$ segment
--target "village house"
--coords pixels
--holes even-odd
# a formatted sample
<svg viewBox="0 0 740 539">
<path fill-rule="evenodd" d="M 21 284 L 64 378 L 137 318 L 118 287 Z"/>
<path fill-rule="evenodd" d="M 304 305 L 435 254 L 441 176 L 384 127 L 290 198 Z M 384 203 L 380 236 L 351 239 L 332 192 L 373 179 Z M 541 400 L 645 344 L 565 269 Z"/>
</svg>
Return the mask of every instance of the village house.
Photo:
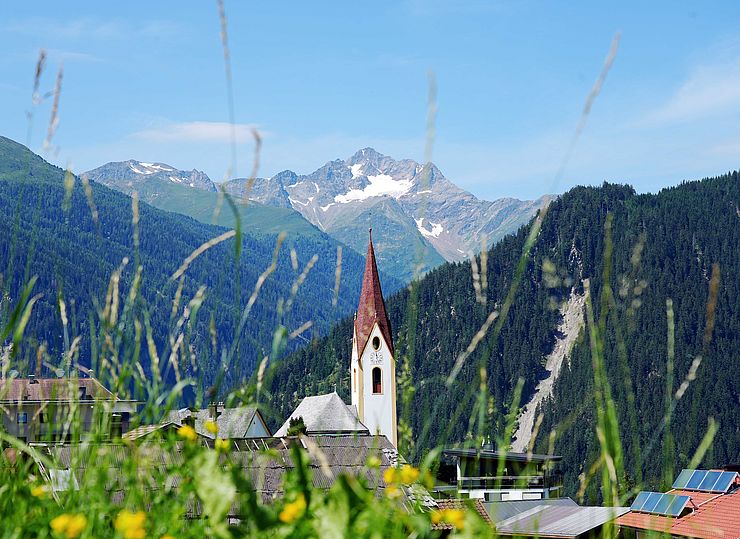
<svg viewBox="0 0 740 539">
<path fill-rule="evenodd" d="M 110 438 L 120 437 L 130 427 L 130 416 L 136 411 L 138 403 L 133 400 L 119 399 L 93 377 L 38 378 L 32 375 L 27 378 L 10 378 L 0 379 L 0 410 L 2 414 L 2 426 L 4 431 L 24 442 L 73 441 L 83 439 L 93 430 L 98 431 L 103 425 L 107 425 Z M 75 431 L 68 427 L 67 419 L 72 411 L 79 413 L 79 421 L 74 422 Z"/>
<path fill-rule="evenodd" d="M 620 517 L 617 521 L 625 539 L 641 539 L 658 535 L 674 538 L 719 539 L 736 539 L 740 537 L 740 477 L 738 466 L 728 466 L 723 469 L 713 470 L 697 470 L 685 469 L 681 471 L 668 492 L 640 492 L 633 502 L 628 513 Z"/>
</svg>

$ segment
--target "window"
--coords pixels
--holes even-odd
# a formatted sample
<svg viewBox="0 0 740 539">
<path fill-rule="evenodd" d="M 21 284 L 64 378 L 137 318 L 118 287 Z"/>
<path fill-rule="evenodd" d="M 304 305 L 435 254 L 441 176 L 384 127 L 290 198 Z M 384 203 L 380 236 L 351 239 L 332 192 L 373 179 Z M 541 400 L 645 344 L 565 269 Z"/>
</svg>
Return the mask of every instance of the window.
<svg viewBox="0 0 740 539">
<path fill-rule="evenodd" d="M 378 367 L 374 367 L 372 370 L 372 386 L 373 394 L 382 394 L 382 380 L 381 382 L 382 376 L 381 369 Z"/>
<path fill-rule="evenodd" d="M 354 390 L 356 390 L 358 389 L 357 380 L 357 373 L 356 369 L 353 369 L 353 384 Z"/>
<path fill-rule="evenodd" d="M 377 351 L 380 347 L 381 343 L 379 338 L 380 337 L 376 336 L 372 339 L 372 345 L 373 349 Z"/>
<path fill-rule="evenodd" d="M 17 424 L 27 424 L 28 420 L 26 412 L 18 412 L 16 418 L 17 416 Z"/>
</svg>

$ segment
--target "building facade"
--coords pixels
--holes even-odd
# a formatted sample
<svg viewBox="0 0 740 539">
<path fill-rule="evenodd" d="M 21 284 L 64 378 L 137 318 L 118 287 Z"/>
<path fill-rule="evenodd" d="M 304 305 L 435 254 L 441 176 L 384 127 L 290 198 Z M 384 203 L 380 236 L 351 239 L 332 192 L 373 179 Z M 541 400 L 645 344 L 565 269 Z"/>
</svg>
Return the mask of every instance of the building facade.
<svg viewBox="0 0 740 539">
<path fill-rule="evenodd" d="M 371 434 L 380 434 L 386 436 L 393 446 L 397 447 L 396 371 L 395 355 L 390 324 L 384 303 L 370 230 L 370 235 L 360 300 L 354 324 L 350 372 L 351 384 L 351 401 L 357 412 L 359 421 L 367 427 Z"/>
</svg>

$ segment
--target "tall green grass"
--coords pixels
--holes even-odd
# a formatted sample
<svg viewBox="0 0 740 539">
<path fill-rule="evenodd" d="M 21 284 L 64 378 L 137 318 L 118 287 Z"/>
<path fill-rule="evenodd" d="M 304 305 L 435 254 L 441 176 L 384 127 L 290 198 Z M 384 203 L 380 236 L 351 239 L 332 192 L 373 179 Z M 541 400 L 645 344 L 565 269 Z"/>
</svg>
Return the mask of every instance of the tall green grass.
<svg viewBox="0 0 740 539">
<path fill-rule="evenodd" d="M 435 409 L 421 432 L 412 432 L 409 417 L 415 388 L 426 380 L 413 380 L 410 365 L 416 335 L 405 334 L 399 359 L 399 450 L 420 468 L 404 468 L 386 478 L 396 489 L 386 489 L 386 496 L 376 497 L 371 484 L 352 476 L 340 476 L 329 490 L 312 487 L 309 457 L 324 458 L 293 443 L 291 457 L 295 466 L 285 476 L 284 497 L 267 504 L 259 497 L 237 463 L 238 453 L 200 442 L 187 428 L 151 436 L 136 444 L 111 437 L 112 401 L 96 400 L 92 429 L 83 429 L 80 400 L 76 398 L 48 410 L 61 427 L 62 436 L 72 438 L 70 462 L 54 461 L 54 451 L 43 445 L 29 445 L 5 433 L 0 433 L 4 451 L 0 457 L 0 537 L 270 537 L 425 537 L 439 535 L 432 524 L 449 523 L 455 536 L 470 537 L 495 534 L 474 512 L 434 511 L 416 501 L 402 505 L 396 497 L 402 487 L 411 492 L 427 486 L 450 430 L 434 443 L 436 449 L 421 454 L 419 440 L 427 440 Z M 239 341 L 261 288 L 275 269 L 284 234 L 277 239 L 273 258 L 253 287 L 233 299 L 241 314 L 230 342 L 219 342 L 214 331 L 203 341 L 222 359 L 215 385 L 207 390 L 185 373 L 197 371 L 198 354 L 193 333 L 195 318 L 211 314 L 201 311 L 207 287 L 201 285 L 191 297 L 184 296 L 188 267 L 205 251 L 224 241 L 234 242 L 234 266 L 241 264 L 241 207 L 223 190 L 224 211 L 232 211 L 235 228 L 201 245 L 174 271 L 169 334 L 161 343 L 153 335 L 148 307 L 142 296 L 143 268 L 139 260 L 138 196 L 132 196 L 133 251 L 113 273 L 97 311 L 89 313 L 90 335 L 71 335 L 65 308 L 69 300 L 60 291 L 57 302 L 64 339 L 64 354 L 58 362 L 47 356 L 42 344 L 31 354 L 64 372 L 72 395 L 76 395 L 77 365 L 88 361 L 100 382 L 120 398 L 139 399 L 142 408 L 132 419 L 133 426 L 155 423 L 180 404 L 184 390 L 192 388 L 199 408 L 223 400 L 229 405 L 266 406 L 263 381 L 272 365 L 282 357 L 287 340 L 297 338 L 306 327 L 290 333 L 282 324 L 275 328 L 272 346 L 249 383 L 239 387 L 221 387 L 225 370 L 239 368 Z M 641 486 L 641 477 L 629 484 L 625 475 L 625 460 L 639 461 L 651 451 L 639 449 L 634 393 L 628 381 L 629 425 L 619 425 L 604 360 L 604 337 L 616 299 L 611 289 L 612 219 L 607 219 L 601 298 L 592 298 L 586 282 L 586 329 L 591 349 L 599 454 L 582 477 L 581 494 L 597 477 L 605 506 L 624 506 Z M 511 402 L 495 402 L 488 388 L 487 357 L 483 354 L 477 367 L 477 383 L 469 385 L 450 423 L 468 421 L 468 448 L 490 440 L 501 450 L 509 447 L 521 404 L 523 380 L 518 380 Z M 533 222 L 503 303 L 493 309 L 486 301 L 487 251 L 472 259 L 471 269 L 477 302 L 491 311 L 443 383 L 455 385 L 461 368 L 484 338 L 497 339 L 516 295 L 547 211 L 545 207 Z M 8 294 L 10 283 L 4 283 L 5 294 L 0 298 L 0 338 L 3 378 L 9 377 L 21 349 L 33 345 L 23 337 L 38 297 L 32 266 L 27 268 L 25 285 L 14 300 Z M 666 305 L 668 339 L 664 430 L 663 481 L 666 487 L 673 477 L 670 432 L 671 415 L 701 363 L 700 355 L 677 392 L 673 393 L 674 315 L 670 298 Z M 616 54 L 616 40 L 588 100 L 561 169 L 565 166 Z M 229 99 L 229 116 L 233 125 L 234 109 L 226 13 L 222 1 L 218 2 Z M 76 477 L 76 486 L 55 492 L 51 487 L 52 470 L 85 466 L 87 473 Z M 293 255 L 296 278 L 289 295 L 274 308 L 287 314 L 316 259 L 300 269 Z M 431 162 L 437 90 L 432 76 L 430 80 L 425 177 Z M 711 337 L 720 271 L 715 267 L 710 285 L 705 349 Z M 62 75 L 59 71 L 45 146 L 49 147 L 57 127 Z M 718 427 L 712 421 L 690 464 L 698 466 Z M 83 176 L 81 180 L 95 225 L 106 215 L 99 215 L 89 183 Z M 42 52 L 36 68 L 33 99 L 36 106 L 46 57 Z M 410 284 L 408 308 L 412 321 L 418 308 L 416 280 Z M 132 263 L 135 275 L 128 289 L 121 289 L 121 273 Z M 261 140 L 257 133 L 252 179 L 257 173 Z M 68 195 L 73 190 L 76 178 L 68 171 L 63 182 Z M 633 454 L 624 455 L 622 437 L 631 435 Z M 626 350 L 618 337 L 618 350 L 622 367 L 627 370 Z M 276 456 L 266 449 L 261 457 L 266 469 Z M 341 280 L 341 252 L 337 261 L 335 297 Z M 90 358 L 80 358 L 81 341 L 89 343 Z M 376 461 L 368 461 L 364 466 L 380 479 Z M 230 508 L 237 506 L 240 522 L 229 522 Z M 545 433 L 552 449 L 560 431 Z M 14 254 L 21 246 L 14 244 L 5 274 L 12 268 Z M 600 301 L 599 318 L 595 319 L 593 301 Z M 616 535 L 612 524 L 603 531 L 606 537 Z M 232 169 L 236 168 L 236 145 L 232 145 Z M 497 476 L 503 474 L 504 459 L 499 459 Z M 44 441 L 53 448 L 57 441 L 51 436 Z M 639 244 L 632 258 L 639 264 Z M 165 383 L 171 371 L 175 384 Z"/>
</svg>

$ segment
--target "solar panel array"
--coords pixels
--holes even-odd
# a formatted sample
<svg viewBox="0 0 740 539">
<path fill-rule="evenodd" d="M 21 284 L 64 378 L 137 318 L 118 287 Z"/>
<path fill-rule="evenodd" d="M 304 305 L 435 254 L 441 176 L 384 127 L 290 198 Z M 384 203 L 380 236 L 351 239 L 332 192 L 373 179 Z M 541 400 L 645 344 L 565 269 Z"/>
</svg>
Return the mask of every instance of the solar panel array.
<svg viewBox="0 0 740 539">
<path fill-rule="evenodd" d="M 675 489 L 692 490 L 716 493 L 726 493 L 736 478 L 738 472 L 730 472 L 699 470 L 683 469 L 672 486 Z"/>
<path fill-rule="evenodd" d="M 643 491 L 638 494 L 631 506 L 631 511 L 643 512 L 657 515 L 678 517 L 690 500 L 690 496 L 682 495 L 667 494 Z"/>
</svg>

